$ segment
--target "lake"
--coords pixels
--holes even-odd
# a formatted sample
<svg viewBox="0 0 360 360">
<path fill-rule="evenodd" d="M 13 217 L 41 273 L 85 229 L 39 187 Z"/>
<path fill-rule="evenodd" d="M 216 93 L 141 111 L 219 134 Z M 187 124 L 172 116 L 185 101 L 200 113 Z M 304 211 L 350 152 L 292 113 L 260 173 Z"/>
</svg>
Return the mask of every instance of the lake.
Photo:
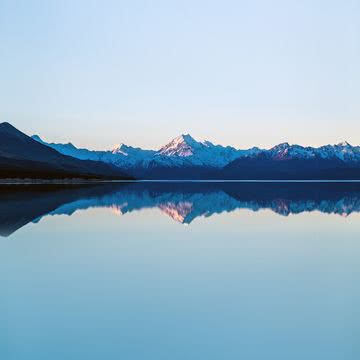
<svg viewBox="0 0 360 360">
<path fill-rule="evenodd" d="M 21 185 L 0 187 L 0 358 L 5 360 L 132 359 L 180 360 L 193 359 L 285 359 L 344 360 L 360 358 L 360 260 L 360 183 L 216 183 L 146 182 L 137 183 L 89 185 Z"/>
</svg>

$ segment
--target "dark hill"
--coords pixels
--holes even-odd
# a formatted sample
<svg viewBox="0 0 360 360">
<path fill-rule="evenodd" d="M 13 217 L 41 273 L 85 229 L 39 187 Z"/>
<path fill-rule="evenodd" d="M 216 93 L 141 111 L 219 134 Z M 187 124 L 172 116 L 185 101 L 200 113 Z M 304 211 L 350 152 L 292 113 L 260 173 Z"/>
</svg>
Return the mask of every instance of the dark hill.
<svg viewBox="0 0 360 360">
<path fill-rule="evenodd" d="M 107 178 L 116 179 L 129 179 L 129 176 L 120 169 L 101 162 L 86 160 L 81 160 L 61 154 L 55 150 L 36 141 L 6 122 L 0 123 L 0 178 L 70 178 L 99 178 L 103 179 Z"/>
<path fill-rule="evenodd" d="M 279 160 L 260 155 L 247 158 L 240 158 L 233 161 L 223 168 L 215 177 L 219 177 L 225 179 L 254 180 L 334 180 L 338 179 L 347 180 L 351 180 L 360 179 L 360 164 L 356 163 L 350 164 L 343 162 L 338 159 L 323 159 L 319 158 L 307 159 L 291 159 Z"/>
</svg>

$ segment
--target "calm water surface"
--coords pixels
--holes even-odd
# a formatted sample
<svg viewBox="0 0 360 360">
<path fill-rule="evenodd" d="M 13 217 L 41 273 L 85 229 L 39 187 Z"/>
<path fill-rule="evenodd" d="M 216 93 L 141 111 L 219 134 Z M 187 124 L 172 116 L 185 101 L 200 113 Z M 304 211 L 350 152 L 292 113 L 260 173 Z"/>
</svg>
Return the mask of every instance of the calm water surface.
<svg viewBox="0 0 360 360">
<path fill-rule="evenodd" d="M 0 187 L 0 358 L 5 360 L 80 359 L 272 359 L 343 360 L 360 358 L 360 260 L 360 184 L 165 184 L 149 183 L 76 187 L 33 186 Z"/>
</svg>

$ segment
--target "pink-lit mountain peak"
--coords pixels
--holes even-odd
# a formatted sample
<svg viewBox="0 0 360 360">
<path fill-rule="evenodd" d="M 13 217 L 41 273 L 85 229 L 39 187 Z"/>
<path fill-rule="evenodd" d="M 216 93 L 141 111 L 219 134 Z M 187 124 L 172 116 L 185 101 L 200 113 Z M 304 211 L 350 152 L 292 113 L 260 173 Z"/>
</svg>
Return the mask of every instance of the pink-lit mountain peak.
<svg viewBox="0 0 360 360">
<path fill-rule="evenodd" d="M 166 145 L 161 148 L 158 153 L 161 155 L 170 156 L 192 156 L 196 150 L 200 148 L 206 146 L 201 143 L 196 141 L 191 135 L 187 134 L 182 134 L 171 141 Z"/>
</svg>

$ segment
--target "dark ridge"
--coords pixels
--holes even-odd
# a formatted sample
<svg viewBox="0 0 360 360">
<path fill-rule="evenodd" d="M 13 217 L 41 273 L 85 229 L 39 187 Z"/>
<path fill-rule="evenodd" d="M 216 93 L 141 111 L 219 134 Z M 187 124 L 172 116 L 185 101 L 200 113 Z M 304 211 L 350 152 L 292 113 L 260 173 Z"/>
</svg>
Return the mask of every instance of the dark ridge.
<svg viewBox="0 0 360 360">
<path fill-rule="evenodd" d="M 36 141 L 30 137 L 23 133 L 7 122 L 0 123 L 0 178 L 42 178 L 46 179 L 63 178 L 88 178 L 111 179 L 131 179 L 131 177 L 123 172 L 120 168 L 99 161 L 81 160 L 69 156 L 63 155 L 51 148 Z"/>
<path fill-rule="evenodd" d="M 355 180 L 360 179 L 360 168 L 359 164 L 348 164 L 337 159 L 323 159 L 319 158 L 311 159 L 293 159 L 279 160 L 268 158 L 261 153 L 257 156 L 252 158 L 240 158 L 233 161 L 219 171 L 213 173 L 211 176 L 215 178 L 245 180 L 337 180 Z"/>
</svg>

